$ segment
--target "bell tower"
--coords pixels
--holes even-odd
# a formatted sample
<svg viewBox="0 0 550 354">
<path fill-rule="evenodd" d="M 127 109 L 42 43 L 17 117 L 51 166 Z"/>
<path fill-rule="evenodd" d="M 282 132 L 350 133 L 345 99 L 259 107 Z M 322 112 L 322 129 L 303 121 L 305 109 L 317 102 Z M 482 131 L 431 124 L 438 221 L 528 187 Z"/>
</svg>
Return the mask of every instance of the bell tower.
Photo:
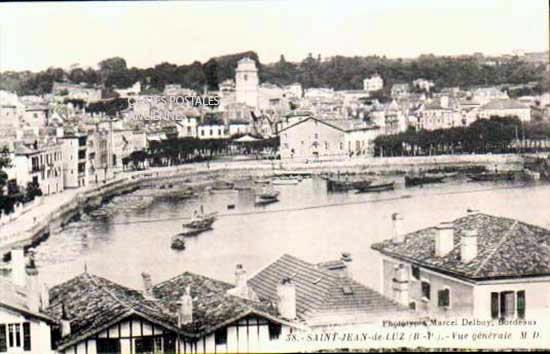
<svg viewBox="0 0 550 354">
<path fill-rule="evenodd" d="M 258 73 L 255 63 L 250 57 L 243 57 L 238 63 L 236 71 L 236 102 L 240 103 L 244 103 L 256 109 L 258 106 L 258 86 L 259 82 Z"/>
</svg>

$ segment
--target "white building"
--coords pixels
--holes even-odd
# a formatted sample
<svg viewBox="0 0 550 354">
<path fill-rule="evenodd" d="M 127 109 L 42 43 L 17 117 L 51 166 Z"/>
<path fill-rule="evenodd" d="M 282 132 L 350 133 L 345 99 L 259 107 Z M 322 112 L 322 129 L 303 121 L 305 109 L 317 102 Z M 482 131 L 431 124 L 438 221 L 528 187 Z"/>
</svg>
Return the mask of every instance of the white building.
<svg viewBox="0 0 550 354">
<path fill-rule="evenodd" d="M 198 139 L 224 139 L 229 138 L 228 129 L 227 131 L 224 122 L 208 122 L 206 123 L 199 124 L 198 129 Z"/>
<path fill-rule="evenodd" d="M 434 82 L 429 80 L 422 79 L 418 79 L 413 81 L 413 86 L 417 87 L 419 89 L 427 91 L 431 91 L 431 88 L 435 86 Z"/>
<path fill-rule="evenodd" d="M 66 135 L 62 133 L 57 135 L 63 141 L 63 176 L 65 188 L 77 188 L 86 186 L 88 181 L 87 158 L 87 135 L 82 133 L 66 134 Z"/>
<path fill-rule="evenodd" d="M 251 132 L 251 126 L 249 122 L 245 121 L 233 121 L 229 123 L 229 136 L 242 135 L 243 135 L 247 134 Z"/>
<path fill-rule="evenodd" d="M 322 120 L 312 117 L 308 117 L 304 119 L 300 119 L 294 124 L 285 127 L 279 133 L 281 143 L 280 148 L 281 159 L 319 160 L 342 159 L 354 156 L 373 156 L 374 150 L 374 140 L 379 133 L 379 128 L 367 125 L 363 122 L 344 119 L 336 120 Z"/>
<path fill-rule="evenodd" d="M 521 320 L 546 319 L 550 314 L 550 273 L 547 250 L 550 245 L 550 231 L 521 221 L 479 213 L 472 213 L 456 220 L 406 234 L 402 230 L 403 217 L 393 214 L 393 234 L 392 238 L 371 246 L 381 254 L 382 283 L 381 291 L 384 295 L 389 296 L 423 315 L 462 318 L 470 317 L 482 320 Z"/>
<path fill-rule="evenodd" d="M 303 94 L 303 89 L 301 84 L 299 83 L 294 83 L 283 87 L 284 92 L 293 96 L 294 97 L 298 98 L 302 98 Z"/>
<path fill-rule="evenodd" d="M 251 107 L 256 108 L 258 107 L 258 88 L 259 84 L 258 71 L 255 62 L 250 57 L 245 57 L 240 60 L 236 69 L 236 89 L 235 87 L 236 95 L 236 103 L 244 103 Z"/>
<path fill-rule="evenodd" d="M 197 137 L 198 132 L 197 131 L 199 118 L 197 117 L 185 116 L 185 118 L 176 120 L 175 123 L 179 138 L 186 137 Z"/>
<path fill-rule="evenodd" d="M 63 148 L 62 143 L 52 142 L 44 144 L 36 143 L 32 145 L 26 146 L 22 143 L 16 143 L 14 163 L 16 171 L 16 176 L 17 184 L 26 187 L 29 182 L 39 186 L 44 195 L 48 195 L 64 191 L 63 174 Z"/>
<path fill-rule="evenodd" d="M 52 348 L 52 327 L 58 323 L 42 311 L 49 306 L 47 288 L 40 282 L 38 271 L 34 265 L 27 266 L 25 261 L 23 248 L 11 250 L 11 281 L 0 275 L 0 353 L 20 353 L 53 354 L 57 352 Z"/>
<path fill-rule="evenodd" d="M 363 82 L 363 90 L 368 92 L 382 90 L 383 88 L 384 82 L 381 76 L 377 74 L 374 75 L 368 78 L 365 78 Z"/>
<path fill-rule="evenodd" d="M 491 101 L 480 107 L 480 112 L 479 114 L 480 118 L 489 118 L 493 116 L 503 117 L 508 116 L 515 116 L 525 123 L 531 120 L 531 111 L 530 107 L 519 102 L 515 100 L 507 99 L 496 99 Z"/>
</svg>

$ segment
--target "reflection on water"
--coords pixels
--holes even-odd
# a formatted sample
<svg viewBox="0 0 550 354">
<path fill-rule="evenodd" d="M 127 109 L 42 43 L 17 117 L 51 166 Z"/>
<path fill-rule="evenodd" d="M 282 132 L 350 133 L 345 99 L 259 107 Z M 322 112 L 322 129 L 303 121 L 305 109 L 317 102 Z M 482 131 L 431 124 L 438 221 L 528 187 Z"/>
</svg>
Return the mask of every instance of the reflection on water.
<svg viewBox="0 0 550 354">
<path fill-rule="evenodd" d="M 370 244 L 391 237 L 391 213 L 398 212 L 404 216 L 404 231 L 408 232 L 463 216 L 469 208 L 497 215 L 512 217 L 549 228 L 549 215 L 545 207 L 550 197 L 550 186 L 540 184 L 527 187 L 512 184 L 472 183 L 452 179 L 447 183 L 404 189 L 402 178 L 394 177 L 398 184 L 396 190 L 379 193 L 327 193 L 325 181 L 317 178 L 306 179 L 296 186 L 275 186 L 280 192 L 280 202 L 260 208 L 255 207 L 254 190 L 205 192 L 192 199 L 145 197 L 152 190 L 141 190 L 132 194 L 115 198 L 101 209 L 107 210 L 108 218 L 87 218 L 71 224 L 38 246 L 36 255 L 41 274 L 49 284 L 55 284 L 81 273 L 86 265 L 89 271 L 129 286 L 141 287 L 140 272 L 150 272 L 155 282 L 162 281 L 187 270 L 232 282 L 235 263 L 242 263 L 250 274 L 286 252 L 312 262 L 317 262 L 337 258 L 343 252 L 351 252 L 353 257 L 352 271 L 356 279 L 374 288 L 379 288 L 379 255 L 370 249 Z M 212 230 L 195 237 L 187 238 L 185 251 L 178 252 L 170 249 L 170 238 L 181 231 L 181 222 L 202 205 L 207 212 L 218 211 L 220 215 Z M 230 204 L 236 205 L 234 209 L 227 209 Z"/>
</svg>

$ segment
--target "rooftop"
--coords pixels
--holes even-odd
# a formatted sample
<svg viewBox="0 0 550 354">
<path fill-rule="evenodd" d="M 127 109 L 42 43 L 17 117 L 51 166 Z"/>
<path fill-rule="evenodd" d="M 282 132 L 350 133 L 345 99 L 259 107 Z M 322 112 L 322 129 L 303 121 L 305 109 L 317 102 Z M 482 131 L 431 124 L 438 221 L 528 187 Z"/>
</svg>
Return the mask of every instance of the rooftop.
<svg viewBox="0 0 550 354">
<path fill-rule="evenodd" d="M 190 286 L 190 294 L 193 300 L 193 315 L 194 321 L 189 325 L 184 325 L 183 330 L 189 333 L 209 333 L 226 323 L 230 322 L 253 312 L 276 318 L 278 310 L 269 303 L 248 300 L 227 294 L 227 291 L 235 287 L 235 285 L 189 272 L 183 274 L 154 286 L 153 293 L 156 298 L 160 299 L 161 304 L 171 312 L 175 313 L 177 309 L 177 305 L 186 288 Z"/>
<path fill-rule="evenodd" d="M 87 273 L 82 274 L 50 289 L 50 305 L 46 312 L 53 318 L 62 319 L 62 304 L 64 304 L 68 321 L 70 319 L 71 334 L 63 338 L 60 344 L 62 347 L 82 337 L 93 335 L 113 322 L 134 314 L 139 315 L 163 326 L 175 326 L 177 320 L 173 313 L 168 313 L 157 301 L 145 298 L 140 291 L 133 290 L 100 277 Z"/>
<path fill-rule="evenodd" d="M 435 241 L 436 227 L 431 227 L 413 232 L 405 235 L 403 243 L 396 244 L 389 240 L 374 244 L 370 247 L 387 255 L 402 259 L 430 268 L 435 271 L 448 274 L 470 281 L 507 278 L 529 277 L 533 276 L 550 275 L 550 231 L 546 229 L 508 218 L 493 216 L 481 213 L 477 213 L 454 220 L 454 249 L 443 257 L 435 257 Z M 460 258 L 460 241 L 464 231 L 472 228 L 478 232 L 478 255 L 468 263 L 463 263 Z"/>
<path fill-rule="evenodd" d="M 364 315 L 368 316 L 381 312 L 400 312 L 405 310 L 401 305 L 371 289 L 349 278 L 333 271 L 333 267 L 343 266 L 339 261 L 326 262 L 317 265 L 309 263 L 290 255 L 285 254 L 274 262 L 249 279 L 248 283 L 260 299 L 277 302 L 277 287 L 283 278 L 290 278 L 296 287 L 296 311 L 299 318 L 308 321 L 314 321 L 319 317 L 326 317 L 330 315 L 339 315 L 343 317 L 350 314 L 357 316 Z"/>
<path fill-rule="evenodd" d="M 482 109 L 487 110 L 512 109 L 529 109 L 529 107 L 528 106 L 523 104 L 516 100 L 508 99 L 495 99 L 497 100 L 492 100 L 486 104 L 481 107 Z"/>
</svg>

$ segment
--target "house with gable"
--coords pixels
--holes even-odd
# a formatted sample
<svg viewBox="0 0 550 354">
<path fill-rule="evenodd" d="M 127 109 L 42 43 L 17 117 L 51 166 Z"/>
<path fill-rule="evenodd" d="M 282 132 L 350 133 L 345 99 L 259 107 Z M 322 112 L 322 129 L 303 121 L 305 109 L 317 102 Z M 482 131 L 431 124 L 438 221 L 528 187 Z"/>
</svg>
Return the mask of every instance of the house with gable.
<svg viewBox="0 0 550 354">
<path fill-rule="evenodd" d="M 471 316 L 478 319 L 511 320 L 526 321 L 550 315 L 550 299 L 547 295 L 550 290 L 550 230 L 512 219 L 473 212 L 466 216 L 407 234 L 401 231 L 403 219 L 398 213 L 393 215 L 393 237 L 370 246 L 381 254 L 382 272 L 382 293 L 423 314 L 451 317 Z"/>
<path fill-rule="evenodd" d="M 235 273 L 236 283 L 231 284 L 189 272 L 185 272 L 173 278 L 155 285 L 148 274 L 142 273 L 144 289 L 134 290 L 98 276 L 85 272 L 76 277 L 54 287 L 50 291 L 50 305 L 47 310 L 47 314 L 60 322 L 59 336 L 54 339 L 58 352 L 70 354 L 121 353 L 202 353 L 225 352 L 254 352 L 269 351 L 276 347 L 278 339 L 304 326 L 293 321 L 285 304 L 260 301 L 246 285 L 246 272 L 240 266 Z"/>
</svg>

